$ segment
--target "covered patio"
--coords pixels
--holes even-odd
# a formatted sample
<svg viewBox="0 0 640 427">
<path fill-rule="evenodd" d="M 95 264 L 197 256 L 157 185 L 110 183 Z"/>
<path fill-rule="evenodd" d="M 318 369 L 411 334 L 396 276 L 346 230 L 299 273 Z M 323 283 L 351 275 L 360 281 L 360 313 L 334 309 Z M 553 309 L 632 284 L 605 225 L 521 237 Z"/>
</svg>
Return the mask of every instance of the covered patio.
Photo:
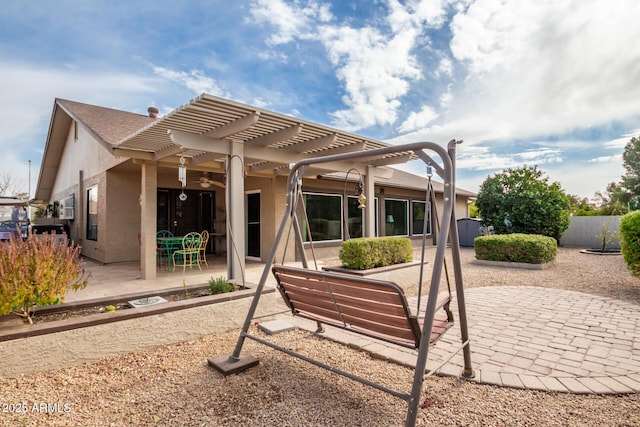
<svg viewBox="0 0 640 427">
<path fill-rule="evenodd" d="M 264 205 L 260 206 L 263 226 L 257 230 L 259 241 L 263 248 L 269 248 L 274 235 L 275 221 L 284 210 L 283 184 L 290 164 L 313 157 L 367 150 L 388 146 L 381 142 L 258 108 L 204 94 L 127 137 L 112 147 L 113 156 L 131 159 L 131 163 L 141 170 L 140 216 L 141 228 L 140 254 L 142 278 L 147 280 L 156 278 L 156 238 L 158 173 L 172 171 L 176 177 L 193 177 L 205 185 L 224 188 L 225 204 L 226 265 L 228 279 L 240 280 L 245 263 L 246 245 L 253 237 L 246 235 L 245 218 L 245 192 L 254 189 L 268 193 Z M 364 158 L 356 163 L 341 161 L 326 163 L 306 171 L 305 179 L 314 179 L 320 174 L 356 170 L 364 180 L 363 192 L 367 198 L 373 199 L 375 178 L 389 176 L 389 171 L 384 166 L 406 162 L 417 157 L 408 151 L 374 158 Z M 363 236 L 373 236 L 375 232 L 375 212 L 369 208 L 364 215 Z"/>
</svg>

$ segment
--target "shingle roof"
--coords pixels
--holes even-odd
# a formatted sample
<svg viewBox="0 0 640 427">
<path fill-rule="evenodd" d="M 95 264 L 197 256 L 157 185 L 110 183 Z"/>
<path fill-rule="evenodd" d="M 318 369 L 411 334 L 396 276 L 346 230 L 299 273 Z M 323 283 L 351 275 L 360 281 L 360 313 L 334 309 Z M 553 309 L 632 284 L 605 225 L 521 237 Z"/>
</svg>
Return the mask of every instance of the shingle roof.
<svg viewBox="0 0 640 427">
<path fill-rule="evenodd" d="M 70 114 L 74 116 L 79 121 L 85 125 L 97 136 L 105 142 L 114 145 L 119 141 L 153 122 L 155 119 L 148 116 L 114 109 L 103 107 L 62 99 L 57 99 L 57 103 Z"/>
<path fill-rule="evenodd" d="M 376 177 L 375 184 L 381 186 L 401 188 L 423 191 L 427 188 L 428 180 L 426 177 L 404 171 L 392 167 L 388 169 L 391 171 L 391 176 L 387 178 Z M 474 197 L 478 195 L 467 190 L 456 187 L 456 195 L 464 197 Z M 323 174 L 322 176 L 326 178 L 341 180 L 345 179 L 345 173 L 338 172 L 336 173 Z M 434 179 L 432 183 L 434 190 L 438 193 L 444 193 L 444 184 Z M 358 179 L 351 175 L 350 180 L 354 180 Z"/>
</svg>

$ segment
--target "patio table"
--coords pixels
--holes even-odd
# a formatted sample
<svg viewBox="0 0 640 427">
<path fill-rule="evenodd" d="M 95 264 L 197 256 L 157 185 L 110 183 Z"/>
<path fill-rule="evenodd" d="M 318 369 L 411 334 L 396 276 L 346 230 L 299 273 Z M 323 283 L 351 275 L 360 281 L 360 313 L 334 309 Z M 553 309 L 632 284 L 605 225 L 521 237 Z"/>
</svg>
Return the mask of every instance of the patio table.
<svg viewBox="0 0 640 427">
<path fill-rule="evenodd" d="M 167 271 L 171 271 L 171 266 L 173 254 L 174 250 L 182 249 L 182 240 L 184 236 L 172 236 L 168 237 L 157 237 L 157 245 L 158 249 L 166 255 L 167 259 Z"/>
</svg>

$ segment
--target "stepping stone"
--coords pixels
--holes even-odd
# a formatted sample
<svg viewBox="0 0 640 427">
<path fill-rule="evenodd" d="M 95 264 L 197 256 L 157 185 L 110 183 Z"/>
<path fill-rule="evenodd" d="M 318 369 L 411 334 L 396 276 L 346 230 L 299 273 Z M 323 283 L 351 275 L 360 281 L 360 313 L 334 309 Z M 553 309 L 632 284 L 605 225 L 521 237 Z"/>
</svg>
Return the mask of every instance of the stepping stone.
<svg viewBox="0 0 640 427">
<path fill-rule="evenodd" d="M 159 296 L 152 296 L 130 301 L 128 301 L 128 305 L 133 308 L 140 308 L 152 305 L 164 303 L 168 302 L 167 300 Z"/>
<path fill-rule="evenodd" d="M 278 319 L 274 320 L 265 322 L 259 324 L 259 328 L 266 333 L 270 335 L 290 331 L 296 327 L 294 325 L 284 320 Z"/>
</svg>

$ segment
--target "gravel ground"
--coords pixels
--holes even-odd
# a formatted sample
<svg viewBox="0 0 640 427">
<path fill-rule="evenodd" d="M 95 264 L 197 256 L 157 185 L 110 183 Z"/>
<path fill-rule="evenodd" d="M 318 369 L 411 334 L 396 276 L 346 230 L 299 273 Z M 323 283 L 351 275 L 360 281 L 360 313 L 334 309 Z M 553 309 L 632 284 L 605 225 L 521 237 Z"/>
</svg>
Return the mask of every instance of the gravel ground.
<svg viewBox="0 0 640 427">
<path fill-rule="evenodd" d="M 196 341 L 106 358 L 94 363 L 11 379 L 0 379 L 0 425 L 7 426 L 273 426 L 398 426 L 403 424 L 407 405 L 401 400 L 247 340 L 244 350 L 260 359 L 260 365 L 242 374 L 225 378 L 207 366 L 206 358 L 232 352 L 239 333 L 234 330 L 222 334 L 203 337 Z M 619 396 L 575 395 L 538 392 L 480 385 L 452 378 L 432 377 L 425 384 L 417 425 L 500 426 L 640 426 L 640 398 L 638 394 Z M 473 264 L 473 249 L 463 249 L 463 278 L 467 287 L 508 285 L 545 286 L 584 292 L 640 303 L 640 280 L 631 278 L 625 267 L 621 256 L 601 256 L 581 254 L 578 250 L 561 248 L 556 263 L 545 270 L 527 270 L 487 267 Z M 274 342 L 402 391 L 409 391 L 413 373 L 408 369 L 373 358 L 343 346 L 311 336 L 307 332 L 294 331 L 269 337 Z M 252 325 L 252 332 L 259 335 L 256 327 Z"/>
</svg>

